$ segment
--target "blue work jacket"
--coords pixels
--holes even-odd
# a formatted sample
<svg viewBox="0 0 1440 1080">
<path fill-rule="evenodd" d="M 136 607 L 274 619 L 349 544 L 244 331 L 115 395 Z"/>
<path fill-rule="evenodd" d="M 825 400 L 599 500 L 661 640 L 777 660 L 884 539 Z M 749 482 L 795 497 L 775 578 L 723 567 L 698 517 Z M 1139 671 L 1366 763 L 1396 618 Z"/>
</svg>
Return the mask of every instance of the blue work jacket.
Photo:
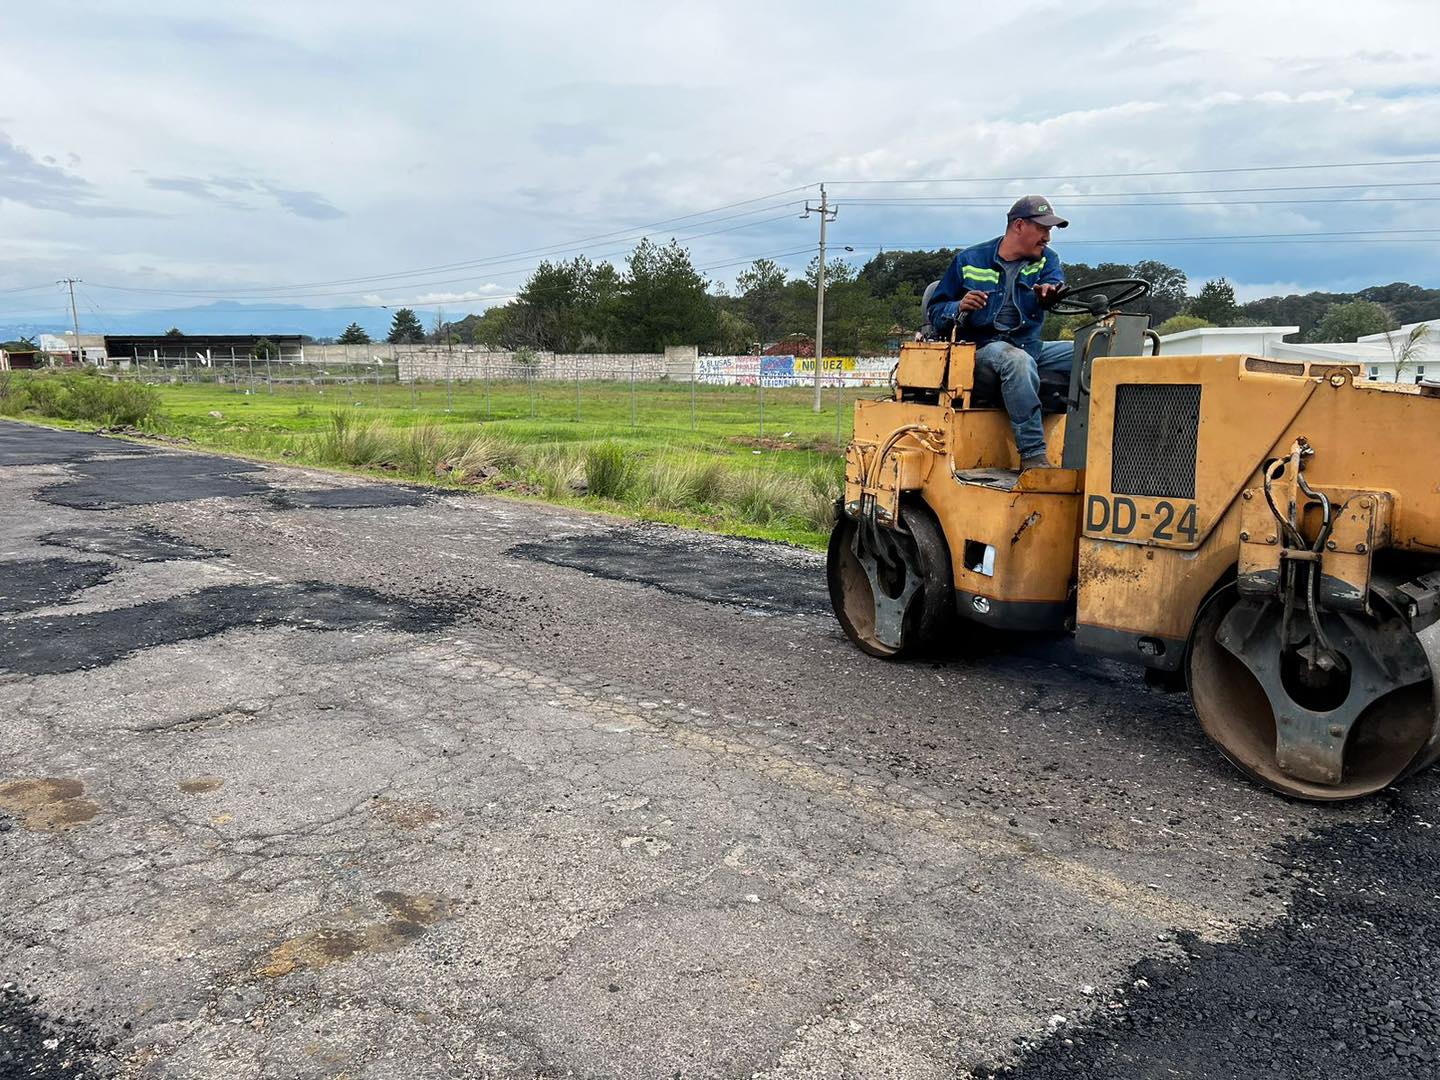
<svg viewBox="0 0 1440 1080">
<path fill-rule="evenodd" d="M 980 290 L 989 293 L 989 300 L 984 307 L 965 314 L 957 336 L 978 345 L 986 344 L 1000 336 L 993 326 L 1004 302 L 1004 271 L 997 257 L 1002 236 L 964 249 L 957 255 L 932 295 L 926 314 L 931 325 L 940 336 L 948 337 L 958 311 L 959 300 L 969 291 Z M 1040 284 L 1062 285 L 1065 281 L 1060 260 L 1054 249 L 1047 247 L 1042 258 L 1023 264 L 1017 273 L 1014 299 L 1022 324 L 1004 334 L 1005 339 L 1038 359 L 1045 313 L 1033 290 Z"/>
</svg>

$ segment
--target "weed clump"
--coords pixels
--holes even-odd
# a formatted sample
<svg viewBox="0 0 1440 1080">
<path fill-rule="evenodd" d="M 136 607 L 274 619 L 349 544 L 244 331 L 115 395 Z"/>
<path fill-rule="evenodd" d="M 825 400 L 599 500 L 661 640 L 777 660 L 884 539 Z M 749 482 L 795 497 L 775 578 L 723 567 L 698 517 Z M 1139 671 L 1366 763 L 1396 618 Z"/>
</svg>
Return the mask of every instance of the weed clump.
<svg viewBox="0 0 1440 1080">
<path fill-rule="evenodd" d="M 587 493 L 592 496 L 622 501 L 634 486 L 637 472 L 634 461 L 621 444 L 607 441 L 590 446 L 586 452 L 584 467 L 584 475 Z"/>
</svg>

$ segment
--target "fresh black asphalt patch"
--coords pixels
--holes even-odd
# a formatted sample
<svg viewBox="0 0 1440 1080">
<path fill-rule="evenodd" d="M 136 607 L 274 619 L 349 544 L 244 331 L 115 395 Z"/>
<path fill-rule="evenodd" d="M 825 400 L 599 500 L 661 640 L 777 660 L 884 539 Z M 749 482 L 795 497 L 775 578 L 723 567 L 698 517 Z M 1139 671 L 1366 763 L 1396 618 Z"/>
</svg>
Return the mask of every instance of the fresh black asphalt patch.
<svg viewBox="0 0 1440 1080">
<path fill-rule="evenodd" d="M 224 558 L 227 553 L 194 545 L 149 526 L 111 528 L 75 528 L 60 530 L 38 537 L 38 543 L 89 553 L 107 555 L 138 562 L 156 562 Z"/>
<path fill-rule="evenodd" d="M 31 675 L 57 674 L 105 666 L 144 649 L 212 636 L 232 629 L 285 627 L 316 630 L 352 630 L 370 628 L 422 633 L 454 623 L 460 612 L 458 606 L 436 603 L 419 603 L 356 587 L 315 582 L 279 584 L 225 585 L 129 607 L 74 615 L 35 617 L 0 623 L 0 671 Z"/>
<path fill-rule="evenodd" d="M 407 507 L 423 505 L 430 500 L 428 494 L 420 490 L 390 485 L 377 484 L 355 487 L 307 490 L 272 489 L 268 501 L 278 509 L 341 509 Z"/>
<path fill-rule="evenodd" d="M 0 561 L 0 614 L 15 613 L 62 603 L 84 591 L 105 581 L 115 569 L 112 563 L 90 560 L 86 561 L 52 557 L 50 558 Z"/>
<path fill-rule="evenodd" d="M 36 999 L 9 984 L 0 987 L 0 1080 L 97 1080 L 102 1075 L 93 1068 L 93 1063 L 101 1059 L 101 1052 L 95 1041 L 78 1025 L 59 1021 L 45 1015 Z"/>
<path fill-rule="evenodd" d="M 1269 1080 L 1312 1080 L 1319 1077 L 1420 1080 L 1440 1077 L 1440 982 L 1440 822 L 1427 821 L 1402 795 L 1392 795 L 1392 812 L 1387 822 L 1339 823 L 1278 850 L 1265 889 L 1292 891 L 1288 912 L 1276 922 L 1243 932 L 1236 942 L 1214 945 L 1182 937 L 1187 962 L 1143 961 L 1133 967 L 1126 983 L 1084 1023 L 1062 1025 L 1009 1063 L 1008 1070 L 976 1069 L 972 1077 L 1004 1076 L 1009 1080 L 1073 1080 L 1090 1077 L 1124 1080 L 1265 1078 Z"/>
<path fill-rule="evenodd" d="M 155 454 L 139 459 L 96 459 L 71 463 L 70 470 L 75 479 L 40 490 L 37 497 L 53 504 L 84 510 L 110 510 L 131 506 L 188 501 L 217 497 L 240 497 L 261 494 L 271 490 L 266 484 L 239 475 L 259 471 L 260 467 L 246 462 L 199 454 Z"/>
<path fill-rule="evenodd" d="M 425 490 L 394 485 L 375 485 L 307 490 L 278 489 L 245 474 L 262 472 L 262 466 L 214 455 L 166 452 L 89 434 L 0 422 L 0 465 L 68 464 L 73 479 L 43 489 L 37 497 L 52 504 L 85 510 L 112 510 L 131 506 L 188 501 L 207 498 L 264 495 L 275 509 L 345 509 L 423 506 L 431 497 Z M 153 543 L 147 561 L 157 558 L 191 558 L 204 556 L 156 554 Z M 105 460 L 106 455 L 126 455 L 131 460 Z M 51 541 L 74 547 L 66 541 Z"/>
<path fill-rule="evenodd" d="M 156 453 L 150 448 L 124 441 L 80 432 L 47 428 L 21 423 L 0 421 L 0 466 L 11 465 L 18 466 L 73 463 L 102 455 L 120 455 L 135 456 Z"/>
<path fill-rule="evenodd" d="M 805 614 L 829 611 L 823 570 L 817 565 L 812 573 L 771 559 L 759 559 L 747 553 L 762 542 L 709 537 L 698 543 L 692 534 L 676 535 L 620 527 L 607 532 L 519 544 L 507 551 L 508 555 L 581 570 L 600 577 L 645 584 L 673 594 L 710 603 L 732 605 L 770 613 Z"/>
</svg>

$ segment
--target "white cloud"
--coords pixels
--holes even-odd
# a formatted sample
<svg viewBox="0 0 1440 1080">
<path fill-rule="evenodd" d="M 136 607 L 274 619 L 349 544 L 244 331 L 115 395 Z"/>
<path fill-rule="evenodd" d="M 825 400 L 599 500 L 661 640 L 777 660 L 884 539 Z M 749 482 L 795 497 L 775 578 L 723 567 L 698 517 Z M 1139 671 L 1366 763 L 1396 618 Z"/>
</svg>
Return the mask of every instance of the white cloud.
<svg viewBox="0 0 1440 1080">
<path fill-rule="evenodd" d="M 0 110 L 0 129 L 25 177 L 57 177 L 51 206 L 7 207 L 7 251 L 0 289 L 68 273 L 129 287 L 231 290 L 256 299 L 286 283 L 337 282 L 304 292 L 315 305 L 354 302 L 380 283 L 354 279 L 441 266 L 384 283 L 381 295 L 417 303 L 476 304 L 513 291 L 540 249 L 811 182 L 906 177 L 1057 176 L 1440 156 L 1440 7 L 1408 0 L 1373 0 L 1360 18 L 1343 5 L 1256 4 L 1253 0 L 1191 0 L 1162 6 L 1131 0 L 1081 0 L 976 10 L 946 33 L 933 5 L 907 0 L 877 8 L 770 3 L 590 5 L 572 1 L 412 7 L 356 0 L 340 18 L 330 7 L 268 0 L 203 16 L 178 0 L 138 0 L 122 9 L 96 3 L 22 6 L 7 14 L 7 42 L 17 55 L 47 55 L 54 40 L 66 40 L 66 64 L 84 77 L 55 80 L 37 95 L 23 64 L 0 69 Z M 973 185 L 832 187 L 842 209 L 831 240 L 859 248 L 954 245 L 998 230 L 1006 198 L 1035 188 L 1053 196 L 1075 224 L 1056 244 L 1070 261 L 1158 257 L 1205 277 L 1327 288 L 1398 279 L 1440 284 L 1440 256 L 1434 243 L 1093 246 L 1084 241 L 1439 226 L 1440 166 L 1407 169 L 1047 180 Z M 812 245 L 816 228 L 779 208 L 768 222 L 690 240 L 698 266 Z M 1081 194 L 1371 181 L 1374 189 L 1230 194 L 1229 205 L 1154 207 Z M 856 200 L 883 195 L 988 194 L 988 205 L 888 206 Z M 712 231 L 678 222 L 656 228 L 657 237 Z M 1326 197 L 1400 198 L 1398 202 L 1293 202 Z M 109 302 L 143 305 L 152 294 L 115 292 Z M 1381 180 L 1437 181 L 1434 187 L 1386 188 Z M 629 246 L 610 237 L 590 249 L 599 254 Z M 161 50 L 165 64 L 137 64 L 134 57 Z M 457 266 L 519 251 L 505 262 Z"/>
</svg>

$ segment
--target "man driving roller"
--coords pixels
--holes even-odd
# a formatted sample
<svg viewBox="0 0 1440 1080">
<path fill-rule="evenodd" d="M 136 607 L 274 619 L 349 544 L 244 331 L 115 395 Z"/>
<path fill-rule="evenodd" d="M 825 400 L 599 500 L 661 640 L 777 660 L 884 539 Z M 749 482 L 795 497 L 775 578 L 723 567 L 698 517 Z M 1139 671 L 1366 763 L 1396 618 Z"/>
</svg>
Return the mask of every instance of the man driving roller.
<svg viewBox="0 0 1440 1080">
<path fill-rule="evenodd" d="M 1041 372 L 1070 373 L 1073 350 L 1072 342 L 1040 342 L 1045 310 L 1055 300 L 1064 280 L 1060 259 L 1048 245 L 1052 227 L 1066 228 L 1069 222 L 1055 214 L 1048 198 L 1027 194 L 1009 209 L 1005 234 L 959 252 L 932 295 L 926 314 L 935 331 L 946 337 L 959 319 L 959 337 L 976 343 L 976 375 L 996 379 L 1015 434 L 1021 469 L 1054 467 L 1048 462 L 1039 395 Z"/>
</svg>

